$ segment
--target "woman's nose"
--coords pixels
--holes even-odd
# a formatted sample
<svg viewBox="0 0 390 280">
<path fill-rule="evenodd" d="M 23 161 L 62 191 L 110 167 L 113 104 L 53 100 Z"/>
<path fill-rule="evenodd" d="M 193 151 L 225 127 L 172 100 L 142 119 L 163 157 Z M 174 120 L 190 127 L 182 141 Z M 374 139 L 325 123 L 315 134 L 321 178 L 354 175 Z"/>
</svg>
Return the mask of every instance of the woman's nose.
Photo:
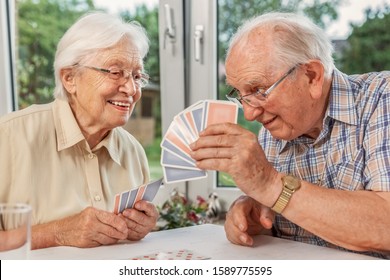
<svg viewBox="0 0 390 280">
<path fill-rule="evenodd" d="M 120 85 L 120 91 L 125 93 L 127 95 L 132 96 L 136 94 L 138 90 L 140 90 L 136 85 L 136 84 L 131 75 L 125 82 Z"/>
</svg>

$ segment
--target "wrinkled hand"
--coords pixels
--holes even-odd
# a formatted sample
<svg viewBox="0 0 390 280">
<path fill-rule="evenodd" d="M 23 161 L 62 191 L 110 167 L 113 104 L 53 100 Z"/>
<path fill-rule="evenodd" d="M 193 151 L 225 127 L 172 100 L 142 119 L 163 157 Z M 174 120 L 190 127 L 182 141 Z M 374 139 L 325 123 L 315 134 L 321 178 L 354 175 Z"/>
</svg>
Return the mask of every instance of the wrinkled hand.
<svg viewBox="0 0 390 280">
<path fill-rule="evenodd" d="M 139 240 L 145 237 L 155 226 L 159 215 L 157 210 L 155 206 L 151 203 L 147 201 L 141 200 L 136 203 L 133 209 L 128 209 L 124 210 L 121 216 L 125 219 L 128 231 L 127 239 L 135 241 L 135 240 Z"/>
<path fill-rule="evenodd" d="M 275 216 L 274 212 L 269 208 L 260 204 L 253 199 L 247 196 L 241 196 L 233 203 L 226 216 L 225 229 L 226 235 L 229 241 L 235 244 L 247 246 L 253 246 L 253 240 L 252 236 L 263 233 L 272 228 L 273 221 Z"/>
<path fill-rule="evenodd" d="M 125 220 L 113 213 L 97 209 L 92 207 L 88 207 L 81 212 L 73 216 L 71 216 L 59 221 L 56 226 L 56 237 L 58 245 L 81 247 L 95 247 L 101 245 L 113 244 L 120 240 L 126 239 L 128 234 L 128 229 Z"/>
<path fill-rule="evenodd" d="M 271 186 L 276 179 L 278 173 L 268 161 L 265 156 L 264 151 L 258 143 L 256 135 L 238 125 L 229 123 L 211 125 L 200 133 L 200 138 L 189 146 L 194 151 L 190 154 L 197 162 L 197 167 L 204 169 L 221 171 L 230 174 L 240 189 L 245 193 L 256 198 L 263 197 L 262 192 L 266 191 L 266 186 Z"/>
</svg>

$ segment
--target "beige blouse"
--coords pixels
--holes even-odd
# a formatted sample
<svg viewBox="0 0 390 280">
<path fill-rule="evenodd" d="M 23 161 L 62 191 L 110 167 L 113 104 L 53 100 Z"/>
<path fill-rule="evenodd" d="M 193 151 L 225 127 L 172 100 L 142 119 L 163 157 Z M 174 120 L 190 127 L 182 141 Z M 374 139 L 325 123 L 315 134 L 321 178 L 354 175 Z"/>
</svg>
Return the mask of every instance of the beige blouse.
<svg viewBox="0 0 390 280">
<path fill-rule="evenodd" d="M 92 206 L 104 210 L 113 211 L 114 198 L 116 194 L 136 187 L 149 181 L 149 169 L 145 153 L 141 145 L 135 138 L 122 128 L 114 128 L 107 137 L 91 151 L 73 115 L 68 102 L 60 100 L 56 100 L 49 104 L 31 106 L 23 110 L 17 111 L 0 118 L 0 202 L 19 202 L 31 204 L 33 211 L 33 225 L 47 222 L 78 213 L 88 206 Z"/>
</svg>

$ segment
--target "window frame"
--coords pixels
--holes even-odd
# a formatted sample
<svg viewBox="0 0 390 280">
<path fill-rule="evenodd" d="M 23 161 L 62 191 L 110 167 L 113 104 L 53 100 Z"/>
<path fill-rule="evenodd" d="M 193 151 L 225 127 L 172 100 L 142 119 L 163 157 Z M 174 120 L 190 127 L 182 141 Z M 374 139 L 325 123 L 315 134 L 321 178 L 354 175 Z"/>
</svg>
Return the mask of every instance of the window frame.
<svg viewBox="0 0 390 280">
<path fill-rule="evenodd" d="M 217 1 L 201 0 L 163 0 L 159 2 L 160 8 L 160 39 L 161 95 L 161 106 L 163 129 L 164 133 L 175 115 L 185 108 L 200 100 L 209 99 L 216 99 L 218 95 L 218 83 L 217 74 L 218 57 L 217 48 L 218 44 L 217 23 Z M 208 178 L 186 182 L 184 190 L 188 198 L 192 201 L 196 201 L 198 195 L 208 199 L 209 194 L 215 192 L 217 193 L 221 203 L 222 210 L 226 211 L 234 200 L 243 193 L 237 187 L 217 187 L 217 173 L 214 171 L 208 171 Z M 164 44 L 165 21 L 164 6 L 166 4 L 172 5 L 174 9 L 174 14 L 180 13 L 180 8 L 184 10 L 182 22 L 175 18 L 177 30 L 177 43 L 176 47 L 183 48 L 180 52 L 184 56 L 172 56 L 163 50 Z M 197 26 L 203 26 L 203 40 L 201 46 L 201 58 L 199 62 L 195 60 L 195 30 Z M 176 63 L 181 66 L 184 75 L 178 74 L 172 75 L 169 73 L 178 73 L 166 70 Z M 184 39 L 183 44 L 180 40 Z M 180 82 L 179 79 L 185 79 Z M 181 35 L 180 32 L 185 33 Z"/>
<path fill-rule="evenodd" d="M 0 116 L 4 115 L 17 109 L 17 102 L 15 74 L 15 52 L 15 19 L 13 15 L 15 15 L 15 3 L 11 0 L 4 1 L 0 1 L 0 101 Z"/>
</svg>

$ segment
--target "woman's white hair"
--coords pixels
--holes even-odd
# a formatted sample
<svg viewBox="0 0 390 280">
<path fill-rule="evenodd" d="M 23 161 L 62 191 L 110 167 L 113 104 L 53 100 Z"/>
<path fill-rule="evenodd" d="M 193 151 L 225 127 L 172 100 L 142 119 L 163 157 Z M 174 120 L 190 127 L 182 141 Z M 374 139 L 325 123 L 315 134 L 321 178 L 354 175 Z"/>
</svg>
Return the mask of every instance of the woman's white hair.
<svg viewBox="0 0 390 280">
<path fill-rule="evenodd" d="M 293 66 L 299 63 L 304 63 L 311 59 L 317 59 L 321 61 L 324 67 L 326 77 L 331 77 L 333 71 L 335 67 L 333 57 L 333 46 L 330 40 L 324 31 L 307 18 L 298 14 L 273 12 L 255 17 L 245 22 L 232 37 L 226 54 L 229 55 L 232 48 L 239 43 L 248 45 L 252 43 L 249 40 L 249 36 L 254 30 L 265 29 L 273 31 L 274 57 L 278 60 L 277 62 Z"/>
<path fill-rule="evenodd" d="M 75 65 L 89 55 L 97 53 L 99 50 L 108 48 L 116 44 L 125 36 L 129 38 L 137 49 L 142 60 L 145 57 L 149 48 L 149 41 L 146 32 L 142 26 L 136 22 L 124 22 L 120 17 L 101 12 L 92 12 L 86 14 L 77 20 L 66 32 L 61 39 L 58 44 L 54 62 L 54 68 L 55 82 L 54 97 L 59 99 L 68 100 L 66 89 L 62 85 L 60 74 L 61 69 Z"/>
</svg>

